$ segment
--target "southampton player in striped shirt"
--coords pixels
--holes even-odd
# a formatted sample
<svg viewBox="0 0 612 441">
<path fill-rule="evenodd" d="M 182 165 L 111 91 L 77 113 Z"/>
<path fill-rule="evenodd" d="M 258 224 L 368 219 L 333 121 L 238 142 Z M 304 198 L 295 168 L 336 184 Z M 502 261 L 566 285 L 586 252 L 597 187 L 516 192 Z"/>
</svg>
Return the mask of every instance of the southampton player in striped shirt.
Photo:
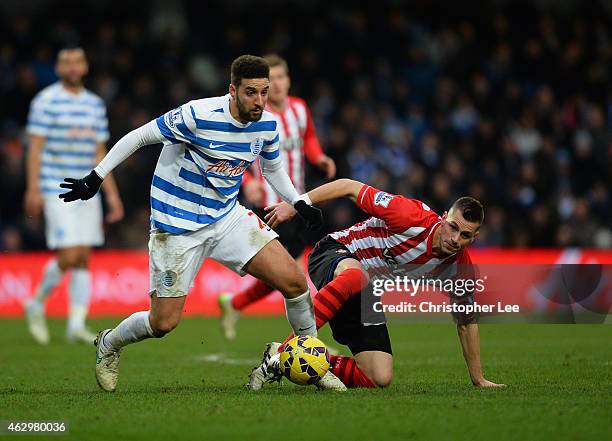
<svg viewBox="0 0 612 441">
<path fill-rule="evenodd" d="M 357 206 L 372 217 L 347 229 L 330 234 L 318 243 L 309 257 L 309 275 L 320 291 L 313 298 L 318 329 L 329 321 L 335 340 L 349 347 L 354 357 L 331 356 L 331 371 L 348 387 L 387 387 L 392 379 L 392 350 L 386 325 L 383 320 L 364 324 L 362 319 L 360 292 L 368 282 L 368 275 L 401 265 L 409 265 L 413 272 L 425 267 L 428 273 L 439 271 L 461 273 L 471 271 L 471 260 L 466 248 L 477 236 L 484 217 L 482 205 L 475 199 L 468 197 L 460 198 L 440 217 L 423 202 L 387 193 L 353 180 L 341 179 L 316 188 L 308 193 L 313 204 L 342 197 L 350 197 Z M 479 333 L 474 314 L 455 314 L 459 339 L 472 383 L 479 387 L 495 387 L 504 386 L 486 380 L 481 369 Z M 274 352 L 280 350 L 281 344 L 273 343 L 268 345 L 262 364 L 252 372 L 249 383 L 250 389 L 259 390 L 265 382 L 279 377 L 278 362 Z M 272 208 L 266 218 L 271 227 L 295 216 L 294 208 L 282 203 Z M 472 302 L 472 297 L 467 295 L 463 297 L 451 296 L 453 303 Z"/>
<path fill-rule="evenodd" d="M 312 164 L 325 173 L 327 179 L 331 179 L 335 176 L 336 168 L 334 161 L 323 153 L 316 132 L 309 108 L 303 99 L 289 95 L 290 81 L 288 66 L 285 60 L 277 55 L 268 55 L 264 57 L 270 66 L 270 90 L 266 109 L 276 116 L 279 126 L 280 151 L 285 169 L 299 194 L 304 192 L 305 157 Z M 273 288 L 261 280 L 254 280 L 252 284 L 238 294 L 223 293 L 218 297 L 221 313 L 221 326 L 225 337 L 230 340 L 234 340 L 236 333 L 236 322 L 241 310 L 274 292 Z M 282 201 L 263 177 L 258 163 L 254 163 L 245 174 L 242 187 L 246 200 L 255 208 L 254 212 L 261 217 L 266 216 L 263 208 Z M 296 218 L 279 226 L 276 230 L 280 241 L 294 259 L 301 256 L 306 246 L 302 233 L 304 226 L 300 219 Z"/>
<path fill-rule="evenodd" d="M 91 247 L 101 245 L 104 241 L 101 198 L 97 197 L 89 201 L 80 201 L 67 208 L 57 197 L 64 176 L 81 176 L 103 158 L 106 152 L 105 143 L 109 137 L 105 106 L 101 98 L 84 88 L 82 81 L 88 70 L 88 66 L 83 48 L 71 47 L 59 51 L 55 70 L 61 81 L 47 87 L 38 93 L 31 104 L 27 128 L 30 142 L 27 163 L 27 187 L 25 197 L 25 214 L 36 218 L 44 211 L 47 247 L 58 252 L 45 266 L 42 280 L 33 298 L 24 305 L 30 333 L 39 344 L 49 343 L 49 334 L 44 315 L 44 301 L 60 282 L 64 272 L 70 271 L 69 297 L 70 301 L 67 330 L 67 340 L 92 343 L 96 336 L 85 327 L 85 322 L 91 290 L 91 279 L 88 267 Z M 120 220 L 123 216 L 123 206 L 113 179 L 110 175 L 103 185 L 108 210 L 106 221 L 110 223 Z"/>
<path fill-rule="evenodd" d="M 276 233 L 254 214 L 238 203 L 237 196 L 244 171 L 258 158 L 262 163 L 262 170 L 267 180 L 284 201 L 291 202 L 312 227 L 322 225 L 321 211 L 309 205 L 308 195 L 299 196 L 281 165 L 277 124 L 273 115 L 264 110 L 269 86 L 269 66 L 263 58 L 244 54 L 232 62 L 229 95 L 190 101 L 124 136 L 89 175 L 79 180 L 69 179 L 61 186 L 71 191 L 59 196 L 67 202 L 93 197 L 105 176 L 137 149 L 147 144 L 164 143 L 154 174 L 151 187 L 151 228 L 149 246 L 150 290 L 151 309 L 131 315 L 115 328 L 101 331 L 97 339 L 96 379 L 101 388 L 108 391 L 116 390 L 120 352 L 124 346 L 153 337 L 162 337 L 178 325 L 183 311 L 187 294 L 204 259 L 210 257 L 241 275 L 251 274 L 279 290 L 284 295 L 288 320 L 294 332 L 303 335 L 317 335 L 312 302 L 305 277 L 298 265 L 276 239 Z"/>
</svg>

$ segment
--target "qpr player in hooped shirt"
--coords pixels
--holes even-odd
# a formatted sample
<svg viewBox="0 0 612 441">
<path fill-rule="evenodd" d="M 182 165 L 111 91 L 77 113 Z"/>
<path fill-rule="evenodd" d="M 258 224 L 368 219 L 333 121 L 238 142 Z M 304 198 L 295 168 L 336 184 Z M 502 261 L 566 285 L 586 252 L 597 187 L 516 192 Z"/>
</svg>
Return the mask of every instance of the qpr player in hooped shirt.
<svg viewBox="0 0 612 441">
<path fill-rule="evenodd" d="M 229 95 L 190 101 L 124 136 L 90 174 L 81 180 L 67 179 L 61 186 L 70 190 L 59 196 L 67 202 L 93 197 L 107 174 L 141 146 L 163 142 L 163 147 L 153 176 L 151 188 L 151 228 L 149 248 L 151 310 L 134 313 L 114 328 L 101 331 L 96 341 L 97 351 L 96 376 L 101 389 L 115 391 L 118 378 L 119 353 L 125 345 L 153 337 L 161 337 L 176 327 L 180 320 L 187 294 L 204 259 L 210 257 L 241 275 L 250 274 L 269 283 L 284 294 L 288 320 L 295 333 L 302 335 L 316 335 L 313 308 L 305 276 L 297 264 L 276 239 L 277 234 L 236 200 L 244 170 L 258 158 L 266 179 L 283 200 L 293 205 L 312 228 L 322 225 L 321 211 L 311 206 L 307 195 L 299 195 L 282 167 L 279 151 L 279 139 L 276 120 L 265 108 L 269 86 L 269 66 L 263 58 L 243 54 L 232 63 Z"/>
</svg>

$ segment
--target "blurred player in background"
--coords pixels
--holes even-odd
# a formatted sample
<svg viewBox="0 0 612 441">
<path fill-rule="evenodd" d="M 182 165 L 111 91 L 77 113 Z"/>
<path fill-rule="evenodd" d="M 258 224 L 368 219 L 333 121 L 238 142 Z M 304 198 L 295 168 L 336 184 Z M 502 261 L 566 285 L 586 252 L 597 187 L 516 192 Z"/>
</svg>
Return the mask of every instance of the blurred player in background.
<svg viewBox="0 0 612 441">
<path fill-rule="evenodd" d="M 470 197 L 459 198 L 441 217 L 421 201 L 387 193 L 350 179 L 340 179 L 316 188 L 308 193 L 313 204 L 348 196 L 359 208 L 372 217 L 345 230 L 333 233 L 319 241 L 310 255 L 308 265 L 310 277 L 319 291 L 313 298 L 318 329 L 329 322 L 335 340 L 349 347 L 354 357 L 331 356 L 331 371 L 348 387 L 387 387 L 391 382 L 393 370 L 392 348 L 384 317 L 367 317 L 367 324 L 362 317 L 360 292 L 368 283 L 367 275 L 403 268 L 416 273 L 412 277 L 442 273 L 447 277 L 457 276 L 465 278 L 473 278 L 470 256 L 466 248 L 477 238 L 484 216 L 483 208 L 479 201 Z M 477 387 L 496 387 L 505 386 L 486 380 L 481 369 L 479 332 L 475 314 L 456 313 L 457 331 L 471 381 Z M 264 382 L 280 378 L 276 353 L 283 347 L 278 342 L 267 345 L 262 364 L 252 371 L 248 386 L 254 390 L 260 389 Z M 295 215 L 294 210 L 289 206 L 281 203 L 272 208 L 266 219 L 272 228 Z M 473 303 L 472 294 L 460 296 L 451 295 L 451 303 Z M 329 382 L 323 377 L 320 387 L 340 390 L 335 382 Z"/>
<path fill-rule="evenodd" d="M 320 227 L 323 221 L 321 211 L 310 205 L 306 195 L 299 195 L 283 168 L 280 156 L 277 122 L 272 114 L 264 110 L 269 87 L 269 66 L 263 58 L 244 54 L 231 64 L 231 81 L 228 95 L 191 101 L 132 131 L 119 140 L 101 162 L 83 180 L 67 179 L 60 185 L 70 191 L 59 196 L 67 202 L 93 197 L 110 171 L 144 145 L 164 143 L 154 174 L 151 187 L 151 228 L 149 246 L 150 288 L 151 310 L 134 313 L 114 328 L 101 331 L 97 337 L 96 377 L 101 389 L 114 391 L 117 384 L 120 352 L 124 346 L 153 337 L 159 338 L 172 331 L 180 322 L 187 294 L 204 260 L 209 257 L 242 276 L 248 273 L 265 281 L 284 295 L 287 317 L 294 332 L 300 335 L 317 335 L 312 302 L 305 276 L 299 266 L 276 239 L 277 234 L 252 212 L 243 207 L 237 199 L 243 173 L 253 161 L 260 157 L 265 178 L 284 201 L 291 203 L 312 227 Z"/>
<path fill-rule="evenodd" d="M 87 201 L 80 201 L 67 208 L 57 197 L 64 176 L 80 176 L 100 161 L 106 153 L 105 144 L 109 137 L 105 105 L 102 99 L 83 87 L 83 77 L 88 73 L 88 65 L 84 51 L 78 47 L 70 47 L 59 51 L 55 69 L 60 81 L 41 90 L 32 101 L 28 118 L 29 150 L 27 160 L 27 185 L 24 204 L 26 216 L 38 217 L 43 210 L 45 217 L 47 247 L 58 252 L 46 265 L 42 280 L 33 298 L 25 304 L 25 312 L 30 333 L 39 344 L 47 344 L 50 339 L 44 315 L 44 303 L 49 294 L 57 287 L 66 271 L 72 272 L 69 290 L 70 301 L 67 334 L 68 341 L 94 342 L 95 335 L 86 328 L 85 323 L 91 291 L 91 276 L 88 268 L 91 247 L 102 245 L 104 241 L 102 211 L 102 204 L 99 196 Z M 104 189 L 108 210 L 106 221 L 110 223 L 123 219 L 124 209 L 114 180 L 111 175 L 105 182 Z"/>
<path fill-rule="evenodd" d="M 279 124 L 280 150 L 284 167 L 291 180 L 300 194 L 305 191 L 305 158 L 324 173 L 328 180 L 335 176 L 336 166 L 333 160 L 323 153 L 316 132 L 309 108 L 303 99 L 289 95 L 290 84 L 289 69 L 286 61 L 278 55 L 268 55 L 264 57 L 270 66 L 270 88 L 266 109 L 275 115 Z M 248 287 L 238 294 L 224 293 L 219 296 L 219 302 L 221 313 L 221 325 L 224 336 L 231 341 L 236 338 L 236 323 L 239 317 L 239 312 L 245 308 L 272 293 L 274 289 L 261 280 L 256 280 Z M 254 212 L 263 219 L 265 215 L 264 207 L 280 202 L 279 197 L 265 180 L 258 163 L 254 163 L 245 174 L 242 188 L 247 202 L 255 207 Z M 279 240 L 288 251 L 292 257 L 297 259 L 303 252 L 306 244 L 303 238 L 304 225 L 300 218 L 295 218 L 278 226 Z"/>
</svg>

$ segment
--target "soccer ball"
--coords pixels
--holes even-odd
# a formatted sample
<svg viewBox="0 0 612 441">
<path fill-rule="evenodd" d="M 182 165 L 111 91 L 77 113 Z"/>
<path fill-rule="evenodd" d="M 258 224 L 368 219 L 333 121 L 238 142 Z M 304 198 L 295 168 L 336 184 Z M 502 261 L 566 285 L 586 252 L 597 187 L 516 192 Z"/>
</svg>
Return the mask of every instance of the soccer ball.
<svg viewBox="0 0 612 441">
<path fill-rule="evenodd" d="M 328 370 L 330 366 L 329 354 L 325 345 L 322 341 L 317 338 L 309 336 L 297 336 L 286 343 L 280 355 L 280 368 L 285 377 L 291 381 L 299 385 L 309 385 L 318 382 L 325 374 Z"/>
</svg>

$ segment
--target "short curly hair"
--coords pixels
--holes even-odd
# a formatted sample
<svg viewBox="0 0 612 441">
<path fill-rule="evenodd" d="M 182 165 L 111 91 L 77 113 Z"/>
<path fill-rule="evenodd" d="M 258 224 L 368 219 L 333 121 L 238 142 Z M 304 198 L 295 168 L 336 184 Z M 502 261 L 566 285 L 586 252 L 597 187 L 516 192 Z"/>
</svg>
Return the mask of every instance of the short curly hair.
<svg viewBox="0 0 612 441">
<path fill-rule="evenodd" d="M 231 67 L 231 83 L 237 87 L 240 85 L 242 79 L 269 78 L 269 66 L 264 58 L 252 55 L 241 55 L 232 62 Z"/>
</svg>

